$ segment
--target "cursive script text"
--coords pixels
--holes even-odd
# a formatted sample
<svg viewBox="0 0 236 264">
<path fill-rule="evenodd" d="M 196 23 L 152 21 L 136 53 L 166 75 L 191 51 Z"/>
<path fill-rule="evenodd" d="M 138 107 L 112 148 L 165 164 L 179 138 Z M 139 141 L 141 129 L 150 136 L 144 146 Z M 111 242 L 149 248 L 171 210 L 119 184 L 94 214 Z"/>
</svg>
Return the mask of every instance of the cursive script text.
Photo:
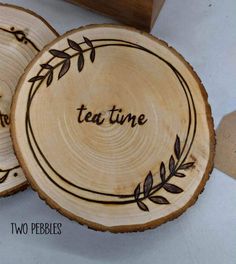
<svg viewBox="0 0 236 264">
<path fill-rule="evenodd" d="M 108 110 L 109 116 L 108 120 L 110 124 L 118 124 L 123 125 L 125 122 L 130 123 L 132 128 L 138 125 L 143 126 L 148 120 L 143 113 L 138 116 L 130 113 L 126 114 L 122 114 L 123 110 L 121 108 L 117 108 L 114 104 L 112 108 Z M 78 117 L 78 123 L 82 123 L 85 122 L 90 123 L 94 123 L 97 125 L 101 125 L 104 123 L 105 119 L 104 114 L 100 112 L 98 113 L 93 113 L 87 109 L 83 103 L 80 108 L 76 108 L 79 112 Z"/>
</svg>

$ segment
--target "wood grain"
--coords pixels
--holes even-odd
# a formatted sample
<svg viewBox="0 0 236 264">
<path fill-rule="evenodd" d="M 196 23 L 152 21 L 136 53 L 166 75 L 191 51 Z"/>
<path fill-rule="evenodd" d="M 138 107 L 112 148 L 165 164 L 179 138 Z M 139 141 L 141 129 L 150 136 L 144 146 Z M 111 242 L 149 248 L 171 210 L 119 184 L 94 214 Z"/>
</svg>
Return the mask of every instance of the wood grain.
<svg viewBox="0 0 236 264">
<path fill-rule="evenodd" d="M 1 63 L 0 68 L 0 196 L 7 196 L 25 188 L 27 184 L 27 182 L 19 165 L 14 153 L 9 132 L 10 118 L 9 120 L 10 108 L 13 94 L 17 83 L 26 66 L 31 60 L 44 46 L 58 35 L 52 27 L 43 19 L 31 11 L 16 6 L 0 4 L 0 59 Z"/>
<path fill-rule="evenodd" d="M 139 231 L 157 226 L 178 216 L 197 200 L 198 195 L 202 191 L 212 169 L 215 142 L 213 123 L 206 93 L 198 77 L 189 65 L 173 48 L 169 48 L 167 44 L 149 35 L 126 27 L 107 25 L 87 26 L 67 33 L 46 47 L 28 67 L 18 86 L 12 109 L 12 137 L 19 160 L 32 186 L 49 205 L 68 217 L 97 230 L 117 232 Z"/>
<path fill-rule="evenodd" d="M 69 2 L 75 3 L 83 6 L 90 9 L 110 16 L 128 25 L 136 27 L 149 32 L 152 28 L 164 3 L 164 0 L 118 0 L 120 1 L 112 0 L 107 1 L 105 0 L 95 0 L 97 1 L 89 0 L 69 0 Z"/>
<path fill-rule="evenodd" d="M 236 180 L 236 165 L 235 161 L 236 151 L 236 111 L 234 111 L 224 116 L 220 122 L 219 126 L 217 128 L 216 133 L 216 137 L 217 143 L 216 147 L 215 164 L 215 168 L 216 168 L 232 177 Z"/>
</svg>

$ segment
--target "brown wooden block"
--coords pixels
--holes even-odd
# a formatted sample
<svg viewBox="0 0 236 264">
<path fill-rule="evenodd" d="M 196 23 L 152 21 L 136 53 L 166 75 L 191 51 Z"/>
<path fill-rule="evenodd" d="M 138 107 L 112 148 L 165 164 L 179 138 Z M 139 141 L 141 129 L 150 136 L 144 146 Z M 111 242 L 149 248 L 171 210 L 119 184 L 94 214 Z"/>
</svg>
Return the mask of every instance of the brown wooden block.
<svg viewBox="0 0 236 264">
<path fill-rule="evenodd" d="M 118 0 L 120 1 L 114 0 L 108 0 L 110 1 L 104 0 L 68 0 L 71 2 L 81 5 L 85 7 L 102 13 L 111 16 L 120 21 L 124 23 L 141 29 L 149 32 L 152 28 L 163 5 L 165 0 Z"/>
<path fill-rule="evenodd" d="M 18 158 L 32 186 L 49 205 L 68 217 L 97 230 L 108 230 L 114 232 L 136 231 L 155 227 L 178 216 L 194 203 L 204 187 L 213 166 L 214 142 L 214 132 L 210 109 L 204 88 L 196 74 L 185 60 L 172 47 L 148 34 L 125 27 L 110 25 L 92 25 L 68 32 L 45 48 L 29 65 L 18 86 L 14 99 L 11 118 L 12 122 L 12 137 Z"/>
</svg>

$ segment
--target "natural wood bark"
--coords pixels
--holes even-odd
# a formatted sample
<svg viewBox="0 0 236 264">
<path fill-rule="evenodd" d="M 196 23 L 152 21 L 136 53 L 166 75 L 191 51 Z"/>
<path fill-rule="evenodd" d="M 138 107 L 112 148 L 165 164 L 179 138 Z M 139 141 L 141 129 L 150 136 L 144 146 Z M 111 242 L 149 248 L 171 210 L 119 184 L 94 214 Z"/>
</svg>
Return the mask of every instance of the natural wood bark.
<svg viewBox="0 0 236 264">
<path fill-rule="evenodd" d="M 198 77 L 189 64 L 172 48 L 162 41 L 149 35 L 126 27 L 107 25 L 87 26 L 67 33 L 50 44 L 36 57 L 28 67 L 18 86 L 14 99 L 12 113 L 12 137 L 19 160 L 32 186 L 49 205 L 68 217 L 97 230 L 117 232 L 139 231 L 157 226 L 178 216 L 197 200 L 198 195 L 202 191 L 212 169 L 215 142 L 213 123 L 206 93 Z"/>
<path fill-rule="evenodd" d="M 19 190 L 23 190 L 28 184 L 19 165 L 14 153 L 9 132 L 10 119 L 9 118 L 12 96 L 19 78 L 27 65 L 36 54 L 42 49 L 45 44 L 54 39 L 58 35 L 52 27 L 42 18 L 30 11 L 16 6 L 0 4 L 0 59 L 1 63 L 0 68 L 0 196 L 4 196 L 12 194 Z"/>
</svg>

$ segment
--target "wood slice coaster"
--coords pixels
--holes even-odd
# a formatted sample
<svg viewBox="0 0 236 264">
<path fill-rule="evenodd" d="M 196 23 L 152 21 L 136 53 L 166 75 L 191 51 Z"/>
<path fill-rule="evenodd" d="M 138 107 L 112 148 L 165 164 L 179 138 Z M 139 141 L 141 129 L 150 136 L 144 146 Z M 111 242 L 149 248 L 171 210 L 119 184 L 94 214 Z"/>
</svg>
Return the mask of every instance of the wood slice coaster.
<svg viewBox="0 0 236 264">
<path fill-rule="evenodd" d="M 12 143 L 9 132 L 9 128 L 10 120 L 9 121 L 10 108 L 14 91 L 18 81 L 24 70 L 33 57 L 48 43 L 58 35 L 52 27 L 48 25 L 46 21 L 31 11 L 16 6 L 0 4 L 0 88 L 0 196 L 5 196 L 16 192 L 23 189 L 27 186 L 27 182 L 15 156 L 12 146 Z"/>
<path fill-rule="evenodd" d="M 198 195 L 202 191 L 212 169 L 214 149 L 214 131 L 210 108 L 207 102 L 207 95 L 200 81 L 189 65 L 178 53 L 161 41 L 149 35 L 126 27 L 106 25 L 84 27 L 67 33 L 45 48 L 28 67 L 18 86 L 12 109 L 12 135 L 16 151 L 21 165 L 33 187 L 49 205 L 68 217 L 97 230 L 108 230 L 114 232 L 136 231 L 154 227 L 177 217 L 196 201 Z"/>
</svg>

